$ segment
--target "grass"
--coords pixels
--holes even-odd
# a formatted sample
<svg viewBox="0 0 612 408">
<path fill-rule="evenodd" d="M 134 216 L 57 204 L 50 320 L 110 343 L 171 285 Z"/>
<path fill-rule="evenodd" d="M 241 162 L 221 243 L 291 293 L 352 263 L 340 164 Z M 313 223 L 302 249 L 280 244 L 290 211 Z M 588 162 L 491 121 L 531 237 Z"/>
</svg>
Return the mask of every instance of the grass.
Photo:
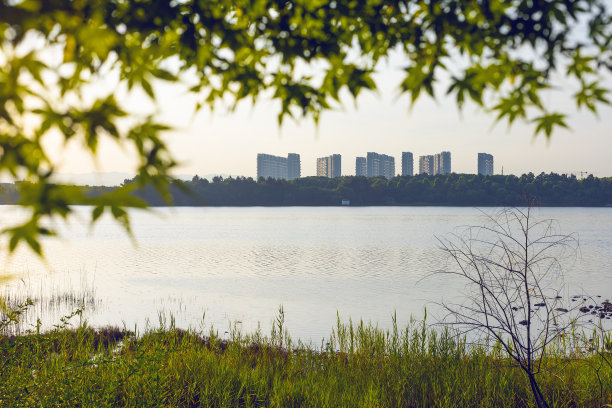
<svg viewBox="0 0 612 408">
<path fill-rule="evenodd" d="M 3 335 L 16 335 L 25 333 L 29 330 L 48 330 L 54 327 L 51 323 L 76 310 L 94 311 L 102 306 L 102 301 L 96 294 L 94 286 L 81 278 L 81 283 L 76 289 L 69 285 L 65 287 L 56 288 L 51 280 L 43 279 L 34 288 L 29 280 L 27 284 L 9 287 L 0 287 L 0 321 L 4 310 L 18 311 L 19 318 L 14 320 L 11 325 L 4 325 Z M 27 303 L 29 307 L 18 307 Z"/>
<path fill-rule="evenodd" d="M 50 332 L 0 336 L 0 406 L 54 406 L 235 407 L 517 407 L 533 405 L 528 382 L 518 368 L 497 348 L 474 346 L 458 340 L 447 332 L 428 329 L 424 323 L 413 322 L 403 329 L 381 330 L 370 325 L 338 322 L 327 344 L 316 347 L 293 342 L 283 326 L 282 309 L 271 333 L 244 335 L 233 329 L 228 339 L 221 339 L 212 328 L 207 333 L 176 329 L 171 321 L 137 336 L 125 330 L 107 328 L 94 330 L 85 324 L 70 329 L 67 319 Z M 600 406 L 612 403 L 612 368 L 610 355 L 602 351 L 578 355 L 568 352 L 561 343 L 545 361 L 547 372 L 539 376 L 544 394 L 554 407 Z"/>
</svg>

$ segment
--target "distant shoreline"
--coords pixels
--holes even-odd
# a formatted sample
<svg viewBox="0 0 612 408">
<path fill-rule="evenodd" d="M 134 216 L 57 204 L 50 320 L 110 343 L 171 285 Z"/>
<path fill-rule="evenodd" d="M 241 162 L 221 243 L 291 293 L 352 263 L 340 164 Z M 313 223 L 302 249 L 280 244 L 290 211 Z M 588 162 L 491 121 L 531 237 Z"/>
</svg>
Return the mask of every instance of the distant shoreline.
<svg viewBox="0 0 612 408">
<path fill-rule="evenodd" d="M 291 180 L 262 179 L 256 180 L 244 177 L 215 177 L 212 182 L 195 176 L 191 181 L 180 181 L 170 187 L 172 202 L 167 202 L 152 186 L 136 189 L 133 194 L 152 207 L 202 207 L 326 207 L 341 206 L 343 201 L 349 200 L 351 207 L 384 206 L 500 207 L 525 206 L 528 197 L 535 199 L 538 206 L 547 207 L 597 207 L 612 208 L 612 177 L 598 178 L 591 176 L 581 179 L 572 176 L 542 173 L 536 176 L 531 173 L 518 177 L 513 175 L 500 175 L 488 176 L 454 173 L 446 175 L 435 175 L 398 176 L 393 178 L 352 176 L 334 178 L 316 177 L 307 177 Z M 19 199 L 18 184 L 0 184 L 0 204 L 17 204 Z M 90 196 L 100 196 L 114 191 L 117 187 L 88 186 L 85 193 Z M 126 179 L 125 184 L 135 181 Z"/>
</svg>

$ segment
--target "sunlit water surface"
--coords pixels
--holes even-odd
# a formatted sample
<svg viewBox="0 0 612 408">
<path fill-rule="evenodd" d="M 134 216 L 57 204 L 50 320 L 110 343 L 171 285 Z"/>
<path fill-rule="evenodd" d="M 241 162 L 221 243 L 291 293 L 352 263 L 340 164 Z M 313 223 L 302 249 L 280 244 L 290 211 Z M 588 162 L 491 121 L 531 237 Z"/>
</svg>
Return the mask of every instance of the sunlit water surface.
<svg viewBox="0 0 612 408">
<path fill-rule="evenodd" d="M 268 332 L 280 305 L 284 308 L 286 325 L 292 337 L 317 343 L 330 334 L 337 318 L 369 321 L 383 328 L 390 327 L 395 312 L 400 326 L 412 317 L 421 319 L 427 306 L 429 320 L 437 302 L 461 294 L 462 285 L 443 277 L 427 275 L 448 265 L 436 239 L 447 237 L 460 226 L 483 224 L 484 213 L 491 214 L 498 210 L 449 207 L 373 207 L 189 208 L 175 208 L 131 213 L 135 242 L 111 218 L 104 218 L 90 229 L 89 209 L 81 206 L 67 226 L 60 223 L 61 238 L 45 240 L 46 264 L 27 251 L 20 250 L 10 258 L 6 259 L 6 237 L 2 246 L 3 272 L 18 276 L 2 289 L 3 293 L 25 293 L 37 299 L 50 299 L 55 294 L 86 291 L 90 299 L 83 315 L 92 326 L 115 325 L 141 329 L 148 325 L 157 326 L 160 313 L 174 316 L 177 326 L 208 329 L 213 325 L 222 335 L 232 323 L 244 332 L 253 332 L 260 326 L 264 333 Z M 612 208 L 546 208 L 535 211 L 538 218 L 555 218 L 564 233 L 578 233 L 580 249 L 574 261 L 567 264 L 564 284 L 568 292 L 612 295 Z M 20 208 L 1 206 L 0 221 L 4 228 L 20 218 Z M 58 308 L 41 316 L 47 325 L 55 323 L 68 311 Z"/>
</svg>

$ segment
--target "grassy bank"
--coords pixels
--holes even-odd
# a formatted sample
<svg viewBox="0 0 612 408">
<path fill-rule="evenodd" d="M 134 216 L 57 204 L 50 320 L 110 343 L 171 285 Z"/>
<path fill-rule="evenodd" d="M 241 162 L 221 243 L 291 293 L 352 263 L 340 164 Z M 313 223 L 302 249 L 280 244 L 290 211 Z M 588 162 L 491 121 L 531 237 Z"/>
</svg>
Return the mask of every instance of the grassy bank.
<svg viewBox="0 0 612 408">
<path fill-rule="evenodd" d="M 167 327 L 149 331 L 137 337 L 128 332 L 116 329 L 94 330 L 83 325 L 76 329 L 59 328 L 48 333 L 0 337 L 0 406 L 173 406 L 177 407 L 290 406 L 318 407 L 477 406 L 516 407 L 533 405 L 529 385 L 522 373 L 499 351 L 470 346 L 438 331 L 429 330 L 422 324 L 414 324 L 402 330 L 383 331 L 367 325 L 338 324 L 327 345 L 317 348 L 292 343 L 279 320 L 270 336 L 231 334 L 231 339 L 221 339 L 212 332 L 204 334 Z M 599 406 L 612 403 L 612 368 L 604 360 L 612 361 L 610 355 L 601 353 L 571 357 L 559 345 L 546 361 L 546 373 L 540 376 L 543 391 L 552 406 Z"/>
</svg>

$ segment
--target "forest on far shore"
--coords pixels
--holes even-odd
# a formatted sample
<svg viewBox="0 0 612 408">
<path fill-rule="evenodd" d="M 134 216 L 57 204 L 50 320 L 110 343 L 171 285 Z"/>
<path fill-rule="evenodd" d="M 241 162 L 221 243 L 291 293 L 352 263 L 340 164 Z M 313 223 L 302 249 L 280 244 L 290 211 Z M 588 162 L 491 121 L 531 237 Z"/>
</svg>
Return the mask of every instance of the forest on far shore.
<svg viewBox="0 0 612 408">
<path fill-rule="evenodd" d="M 583 179 L 554 173 L 535 175 L 531 172 L 518 177 L 514 175 L 499 175 L 489 176 L 453 173 L 446 175 L 435 175 L 397 176 L 391 179 L 380 177 L 346 176 L 337 178 L 307 177 L 292 180 L 262 179 L 257 181 L 250 177 L 214 177 L 212 181 L 195 176 L 191 181 L 175 181 L 171 187 L 172 202 L 168 202 L 151 186 L 135 190 L 134 194 L 153 206 L 339 206 L 343 200 L 349 200 L 351 206 L 525 206 L 527 197 L 535 197 L 539 206 L 612 206 L 612 177 L 598 178 L 591 175 Z M 0 187 L 0 204 L 19 204 L 18 184 L 2 183 Z M 113 191 L 116 187 L 98 186 L 87 186 L 87 195 L 92 197 Z M 133 183 L 136 179 L 126 179 L 123 184 Z"/>
<path fill-rule="evenodd" d="M 540 206 L 612 206 L 612 177 L 598 178 L 591 175 L 580 180 L 574 176 L 542 173 L 536 176 L 530 172 L 519 177 L 512 175 L 488 175 L 454 174 L 430 176 L 426 175 L 398 176 L 393 178 L 350 176 L 336 178 L 306 177 L 293 180 L 259 179 L 242 177 L 228 178 L 216 177 L 211 181 L 196 176 L 190 181 L 174 183 L 171 188 L 172 203 L 167 203 L 153 187 L 135 190 L 134 194 L 143 199 L 151 206 L 173 205 L 178 206 L 334 206 L 341 205 L 342 200 L 350 200 L 350 205 L 357 206 L 416 205 L 457 206 L 523 206 L 526 202 L 526 197 L 535 197 Z M 15 204 L 19 202 L 18 183 L 0 185 L 0 203 L 5 204 Z M 89 197 L 111 192 L 115 187 L 92 186 L 86 190 Z M 123 184 L 133 183 L 135 179 L 126 179 Z"/>
</svg>

